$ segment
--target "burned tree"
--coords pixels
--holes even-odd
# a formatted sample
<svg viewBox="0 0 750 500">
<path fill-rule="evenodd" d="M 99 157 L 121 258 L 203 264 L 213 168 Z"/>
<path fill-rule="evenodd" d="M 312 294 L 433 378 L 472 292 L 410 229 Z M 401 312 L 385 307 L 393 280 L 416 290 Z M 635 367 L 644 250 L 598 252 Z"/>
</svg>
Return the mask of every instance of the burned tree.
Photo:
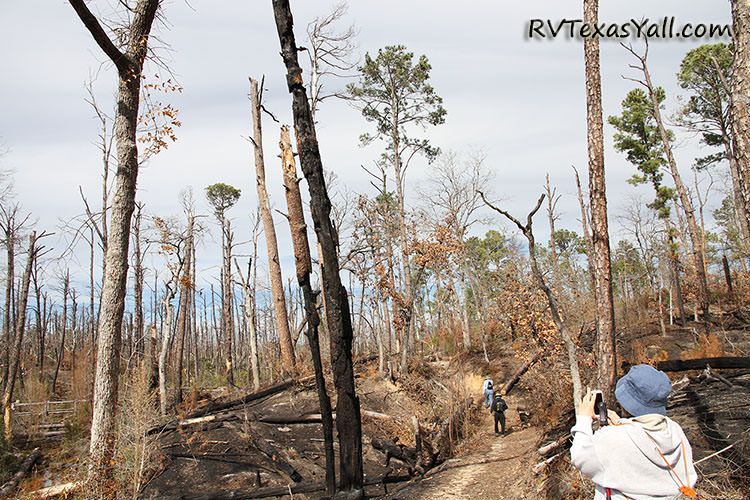
<svg viewBox="0 0 750 500">
<path fill-rule="evenodd" d="M 310 346 L 322 419 L 326 462 L 326 482 L 328 493 L 334 494 L 336 485 L 334 468 L 333 425 L 331 403 L 327 393 L 323 367 L 321 359 L 318 331 L 320 320 L 317 308 L 317 295 L 312 289 L 310 277 L 312 270 L 312 264 L 302 201 L 296 169 L 288 128 L 282 126 L 279 145 L 281 152 L 283 181 L 287 200 L 288 216 L 294 250 L 297 281 L 303 293 L 307 329 L 306 333 Z"/>
<path fill-rule="evenodd" d="M 288 89 L 292 96 L 292 106 L 297 144 L 302 169 L 310 191 L 310 207 L 316 233 L 323 255 L 323 288 L 326 300 L 326 316 L 330 339 L 334 384 L 337 390 L 336 419 L 340 451 L 339 477 L 341 489 L 357 499 L 363 495 L 362 439 L 360 407 L 355 387 L 352 357 L 353 332 L 347 292 L 341 281 L 337 245 L 337 238 L 331 219 L 331 210 L 315 128 L 298 60 L 298 49 L 295 42 L 292 15 L 288 0 L 273 0 L 274 15 L 284 63 L 286 68 Z"/>
</svg>

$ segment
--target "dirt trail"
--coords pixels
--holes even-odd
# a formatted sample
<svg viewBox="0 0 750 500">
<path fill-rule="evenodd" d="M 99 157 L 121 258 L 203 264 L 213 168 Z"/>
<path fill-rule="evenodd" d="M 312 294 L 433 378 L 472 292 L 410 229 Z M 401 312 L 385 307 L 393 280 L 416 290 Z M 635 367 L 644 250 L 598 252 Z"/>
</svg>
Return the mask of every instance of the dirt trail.
<svg viewBox="0 0 750 500">
<path fill-rule="evenodd" d="M 538 498 L 538 493 L 530 490 L 527 481 L 530 469 L 538 458 L 534 452 L 542 432 L 536 427 L 521 428 L 514 402 L 510 397 L 509 402 L 510 409 L 506 412 L 510 432 L 503 436 L 494 436 L 493 419 L 486 409 L 481 430 L 474 438 L 479 445 L 478 449 L 459 457 L 449 460 L 440 466 L 428 472 L 425 478 L 390 495 L 389 499 L 428 500 L 455 500 L 459 499 L 476 500 L 507 498 L 519 499 L 530 498 Z"/>
</svg>

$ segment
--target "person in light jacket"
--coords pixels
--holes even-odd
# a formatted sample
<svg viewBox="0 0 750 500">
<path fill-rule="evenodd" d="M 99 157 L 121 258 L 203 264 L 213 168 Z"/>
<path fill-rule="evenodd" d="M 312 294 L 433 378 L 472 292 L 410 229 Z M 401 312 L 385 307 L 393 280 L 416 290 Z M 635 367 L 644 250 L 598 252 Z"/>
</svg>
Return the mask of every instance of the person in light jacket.
<svg viewBox="0 0 750 500">
<path fill-rule="evenodd" d="M 489 375 L 487 375 L 484 380 L 482 390 L 483 390 L 484 404 L 485 408 L 489 408 L 493 400 L 494 389 L 493 386 L 493 382 Z"/>
<path fill-rule="evenodd" d="M 589 390 L 580 401 L 572 434 L 571 461 L 574 466 L 595 483 L 596 489 L 594 500 L 629 500 L 697 498 L 693 488 L 698 478 L 693 464 L 691 447 L 681 427 L 666 415 L 667 398 L 671 391 L 671 383 L 666 374 L 647 365 L 636 365 L 616 383 L 615 396 L 622 409 L 632 418 L 621 418 L 613 411 L 608 411 L 609 425 L 599 429 L 595 434 L 592 430 L 592 422 L 595 417 L 594 404 L 596 395 Z"/>
</svg>

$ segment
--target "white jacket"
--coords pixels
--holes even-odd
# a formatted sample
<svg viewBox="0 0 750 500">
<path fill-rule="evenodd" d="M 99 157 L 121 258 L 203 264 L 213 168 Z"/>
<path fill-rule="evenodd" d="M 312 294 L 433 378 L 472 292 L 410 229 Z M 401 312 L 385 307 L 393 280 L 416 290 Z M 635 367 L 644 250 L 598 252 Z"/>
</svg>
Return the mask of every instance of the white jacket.
<svg viewBox="0 0 750 500">
<path fill-rule="evenodd" d="M 697 480 L 697 475 L 693 465 L 691 448 L 683 431 L 677 423 L 662 415 L 650 414 L 630 419 L 621 419 L 620 424 L 607 426 L 593 434 L 592 429 L 592 419 L 588 417 L 577 417 L 575 426 L 571 430 L 573 441 L 571 449 L 572 464 L 596 484 L 595 500 L 606 499 L 605 487 L 610 487 L 612 500 L 644 500 L 648 499 L 669 500 L 681 498 L 680 485 L 693 487 Z M 666 460 L 672 468 L 667 467 Z"/>
</svg>

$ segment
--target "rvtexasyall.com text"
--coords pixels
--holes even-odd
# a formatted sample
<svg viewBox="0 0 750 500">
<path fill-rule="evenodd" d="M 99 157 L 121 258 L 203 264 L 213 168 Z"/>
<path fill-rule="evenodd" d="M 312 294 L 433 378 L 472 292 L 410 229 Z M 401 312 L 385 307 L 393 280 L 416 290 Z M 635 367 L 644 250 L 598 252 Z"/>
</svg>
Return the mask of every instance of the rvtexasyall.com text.
<svg viewBox="0 0 750 500">
<path fill-rule="evenodd" d="M 631 37 L 640 38 L 670 39 L 691 38 L 731 38 L 731 26 L 727 24 L 699 23 L 677 23 L 675 17 L 665 17 L 655 23 L 647 19 L 639 20 L 633 19 L 623 23 L 602 23 L 594 24 L 585 22 L 581 19 L 566 19 L 558 20 L 530 19 L 528 24 L 527 37 L 534 39 L 565 37 L 572 38 L 589 38 L 593 37 L 622 39 Z"/>
</svg>

